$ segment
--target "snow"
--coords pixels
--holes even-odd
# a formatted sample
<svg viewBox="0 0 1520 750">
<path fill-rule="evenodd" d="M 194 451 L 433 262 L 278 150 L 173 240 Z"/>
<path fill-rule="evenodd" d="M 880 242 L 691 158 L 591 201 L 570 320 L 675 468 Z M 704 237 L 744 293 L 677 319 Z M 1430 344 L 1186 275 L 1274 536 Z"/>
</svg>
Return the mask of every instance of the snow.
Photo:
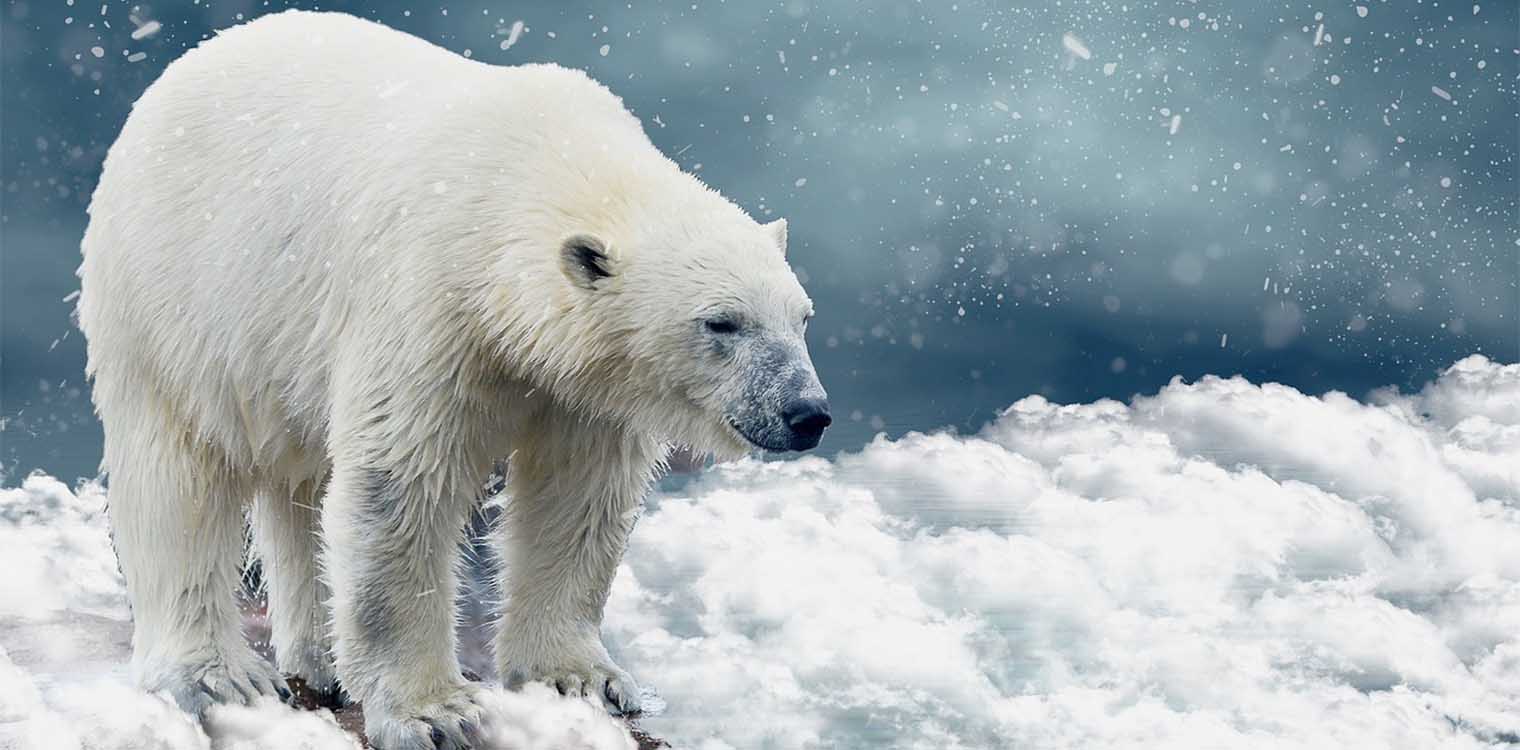
<svg viewBox="0 0 1520 750">
<path fill-rule="evenodd" d="M 518 692 L 495 691 L 487 694 L 484 707 L 493 720 L 482 725 L 482 737 L 485 750 L 560 750 L 564 748 L 591 750 L 635 750 L 635 743 L 621 725 L 611 721 L 602 706 L 585 701 L 564 699 L 551 688 L 535 682 Z"/>
<path fill-rule="evenodd" d="M 8 571 L 0 580 L 0 747 L 33 748 L 250 748 L 301 747 L 316 750 L 358 747 L 334 722 L 330 713 L 299 713 L 271 701 L 256 707 L 220 707 L 202 729 L 166 699 L 130 688 L 125 673 L 126 643 L 131 631 L 124 588 L 111 547 L 104 513 L 105 495 L 98 484 L 85 484 L 76 493 L 51 477 L 32 475 L 19 488 L 0 490 L 0 570 Z"/>
<path fill-rule="evenodd" d="M 26 478 L 21 488 L 0 491 L 0 569 L 9 573 L 0 577 L 0 622 L 45 622 L 61 612 L 87 616 L 126 619 L 126 600 L 114 555 L 110 548 L 103 512 L 105 496 L 99 485 L 84 485 L 77 495 L 56 479 L 38 475 Z"/>
<path fill-rule="evenodd" d="M 500 49 L 505 50 L 509 49 L 518 42 L 524 29 L 524 24 L 522 20 L 515 20 L 511 25 L 507 32 L 507 38 L 500 42 Z"/>
<path fill-rule="evenodd" d="M 1070 33 L 1065 33 L 1062 38 L 1063 47 L 1072 54 L 1084 60 L 1090 59 L 1091 53 L 1089 49 L 1081 39 Z"/>
<path fill-rule="evenodd" d="M 1175 381 L 1153 396 L 1065 407 L 1026 397 L 975 436 L 909 434 L 836 459 L 725 465 L 680 495 L 662 497 L 640 524 L 606 619 L 627 665 L 660 692 L 671 708 L 644 726 L 679 746 L 754 747 L 1482 747 L 1520 731 L 1520 385 L 1520 369 L 1472 356 L 1418 394 L 1379 393 L 1367 404 L 1339 394 L 1312 397 L 1286 387 L 1210 377 L 1193 384 Z"/>
<path fill-rule="evenodd" d="M 605 632 L 614 654 L 667 704 L 642 726 L 678 747 L 1108 747 L 1369 748 L 1497 746 L 1520 732 L 1520 369 L 1474 355 L 1454 364 L 1418 393 L 1382 389 L 1362 399 L 1210 376 L 1123 402 L 1058 405 L 1036 395 L 1021 399 L 975 435 L 912 433 L 836 457 L 726 463 L 654 498 L 640 520 L 608 606 Z M 123 679 L 128 616 L 102 513 L 104 491 L 36 475 L 0 498 L 0 747 L 234 747 L 352 747 L 325 713 L 300 714 L 277 705 L 218 709 L 204 730 Z M 626 735 L 593 706 L 535 689 L 494 696 L 488 731 L 500 747 L 549 747 L 575 736 L 587 747 L 628 747 Z"/>
<path fill-rule="evenodd" d="M 19 750 L 125 750 L 150 747 L 177 750 L 261 750 L 266 749 L 343 750 L 359 747 L 357 741 L 339 728 L 330 712 L 299 712 L 270 699 L 254 707 L 217 707 L 202 728 L 163 696 L 147 694 L 130 686 L 126 671 L 130 625 L 124 587 L 110 543 L 104 510 L 106 497 L 100 485 L 86 484 L 73 491 L 54 478 L 33 474 L 18 488 L 0 490 L 0 587 L 0 747 Z M 517 693 L 496 692 L 487 696 L 488 719 L 481 727 L 491 749 L 548 750 L 571 747 L 592 750 L 631 750 L 634 746 L 626 731 L 598 706 L 562 698 L 540 685 Z"/>
<path fill-rule="evenodd" d="M 139 41 L 152 36 L 160 31 L 162 27 L 160 22 L 156 20 L 150 20 L 140 25 L 130 33 L 130 38 L 135 41 Z"/>
</svg>

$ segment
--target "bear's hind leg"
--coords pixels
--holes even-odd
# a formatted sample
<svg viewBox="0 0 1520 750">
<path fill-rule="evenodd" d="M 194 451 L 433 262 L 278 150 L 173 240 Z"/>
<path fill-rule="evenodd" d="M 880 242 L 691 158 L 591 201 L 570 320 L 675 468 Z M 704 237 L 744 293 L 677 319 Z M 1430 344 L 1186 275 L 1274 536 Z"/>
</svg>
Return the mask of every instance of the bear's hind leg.
<svg viewBox="0 0 1520 750">
<path fill-rule="evenodd" d="M 255 653 L 244 638 L 236 597 L 241 588 L 244 533 L 243 502 L 252 488 L 221 459 L 187 432 L 170 428 L 129 430 L 127 435 L 113 434 L 113 421 L 106 419 L 110 477 L 108 510 L 116 552 L 128 589 L 134 623 L 132 677 L 147 691 L 167 691 L 184 710 L 199 716 L 216 703 L 251 703 L 262 695 L 289 695 L 276 670 Z"/>
<path fill-rule="evenodd" d="M 331 633 L 328 614 L 328 589 L 318 570 L 320 502 L 325 480 L 307 480 L 293 487 L 281 486 L 267 489 L 259 494 L 252 515 L 255 546 L 262 566 L 264 586 L 268 596 L 270 622 L 277 666 L 284 674 L 301 678 L 326 703 L 336 703 L 337 683 L 331 650 Z"/>
</svg>

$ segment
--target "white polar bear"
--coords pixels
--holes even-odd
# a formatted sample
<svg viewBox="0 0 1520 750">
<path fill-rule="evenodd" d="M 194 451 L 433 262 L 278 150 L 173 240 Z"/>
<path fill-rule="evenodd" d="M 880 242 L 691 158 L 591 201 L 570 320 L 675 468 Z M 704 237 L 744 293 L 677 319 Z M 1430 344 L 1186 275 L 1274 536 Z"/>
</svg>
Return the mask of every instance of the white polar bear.
<svg viewBox="0 0 1520 750">
<path fill-rule="evenodd" d="M 146 688 L 169 690 L 188 711 L 283 690 L 280 676 L 244 643 L 236 607 L 246 506 L 267 579 L 279 669 L 364 702 L 368 737 L 383 748 L 469 746 L 479 689 L 460 677 L 453 636 L 456 552 L 468 513 L 494 460 L 509 456 L 510 502 L 501 533 L 507 599 L 496 654 L 507 684 L 540 679 L 568 693 L 604 696 L 621 711 L 638 708 L 638 688 L 605 650 L 599 632 L 604 603 L 640 501 L 672 440 L 721 455 L 814 447 L 831 419 L 803 339 L 812 305 L 784 259 L 785 223 L 760 224 L 657 152 L 620 100 L 581 73 L 547 65 L 500 67 L 471 61 L 383 26 L 334 13 L 285 12 L 232 29 L 182 56 L 140 98 L 106 160 L 83 245 L 79 323 L 87 335 L 95 402 L 105 427 L 111 523 L 135 618 L 133 672 Z"/>
</svg>

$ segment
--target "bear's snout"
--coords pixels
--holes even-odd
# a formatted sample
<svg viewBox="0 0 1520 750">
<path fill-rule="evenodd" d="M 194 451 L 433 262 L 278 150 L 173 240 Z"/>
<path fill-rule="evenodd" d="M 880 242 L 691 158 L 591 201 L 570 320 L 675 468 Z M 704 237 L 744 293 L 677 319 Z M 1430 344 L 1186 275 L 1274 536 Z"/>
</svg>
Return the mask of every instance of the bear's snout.
<svg viewBox="0 0 1520 750">
<path fill-rule="evenodd" d="M 832 422 L 827 399 L 803 398 L 794 401 L 785 408 L 783 417 L 790 431 L 790 450 L 801 451 L 812 449 L 818 445 L 825 430 Z"/>
</svg>

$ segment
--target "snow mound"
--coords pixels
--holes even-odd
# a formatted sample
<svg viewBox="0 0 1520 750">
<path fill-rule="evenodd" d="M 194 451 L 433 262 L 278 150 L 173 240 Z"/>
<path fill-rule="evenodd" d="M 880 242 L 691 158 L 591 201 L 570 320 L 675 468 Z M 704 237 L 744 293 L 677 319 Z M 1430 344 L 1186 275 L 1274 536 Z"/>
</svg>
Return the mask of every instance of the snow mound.
<svg viewBox="0 0 1520 750">
<path fill-rule="evenodd" d="M 98 484 L 84 485 L 77 496 L 64 483 L 47 476 L 35 475 L 26 478 L 21 488 L 0 490 L 0 569 L 8 573 L 0 578 L 0 620 L 43 621 L 65 611 L 127 619 L 125 591 L 110 544 L 104 510 L 104 492 Z"/>
<path fill-rule="evenodd" d="M 636 745 L 622 725 L 610 720 L 604 707 L 586 701 L 565 699 L 547 685 L 532 683 L 517 691 L 494 691 L 486 694 L 483 706 L 493 720 L 481 728 L 486 748 L 505 750 L 636 750 Z"/>
<path fill-rule="evenodd" d="M 680 747 L 1260 747 L 1484 747 L 1520 740 L 1520 369 L 1471 356 L 1416 395 L 1380 392 L 1370 405 L 1336 393 L 1316 398 L 1282 386 L 1211 377 L 1189 384 L 1176 379 L 1154 396 L 1063 407 L 1034 396 L 1015 403 L 978 435 L 912 434 L 827 461 L 744 462 L 717 468 L 678 497 L 662 497 L 639 524 L 606 621 L 628 667 L 660 691 L 670 709 L 644 726 Z"/>
<path fill-rule="evenodd" d="M 330 711 L 300 712 L 270 699 L 252 707 L 224 706 L 213 709 L 203 727 L 165 698 L 132 688 L 126 672 L 131 630 L 125 590 L 110 543 L 102 487 L 88 483 L 74 493 L 54 478 L 33 474 L 19 488 L 0 490 L 0 599 L 0 748 L 64 750 L 357 750 L 359 742 L 340 728 Z M 627 731 L 597 706 L 563 698 L 540 685 L 521 692 L 488 694 L 483 732 L 492 750 L 632 750 L 635 746 Z"/>
<path fill-rule="evenodd" d="M 678 748 L 825 747 L 1003 747 L 1478 748 L 1520 742 L 1520 365 L 1500 365 L 1474 355 L 1457 363 L 1417 394 L 1379 391 L 1366 401 L 1216 377 L 1170 384 L 1155 395 L 1075 406 L 1023 398 L 977 435 L 911 434 L 829 460 L 745 461 L 716 467 L 677 492 L 652 497 L 615 585 L 605 624 L 611 648 L 667 707 L 641 725 Z M 203 730 L 162 699 L 130 689 L 123 674 L 130 624 L 96 485 L 73 492 L 53 479 L 35 476 L 0 495 L 0 743 L 2 747 L 352 748 L 327 713 L 301 714 L 277 705 L 219 709 Z M 591 706 L 535 687 L 495 697 L 491 743 L 504 748 L 631 747 L 627 733 Z"/>
</svg>

